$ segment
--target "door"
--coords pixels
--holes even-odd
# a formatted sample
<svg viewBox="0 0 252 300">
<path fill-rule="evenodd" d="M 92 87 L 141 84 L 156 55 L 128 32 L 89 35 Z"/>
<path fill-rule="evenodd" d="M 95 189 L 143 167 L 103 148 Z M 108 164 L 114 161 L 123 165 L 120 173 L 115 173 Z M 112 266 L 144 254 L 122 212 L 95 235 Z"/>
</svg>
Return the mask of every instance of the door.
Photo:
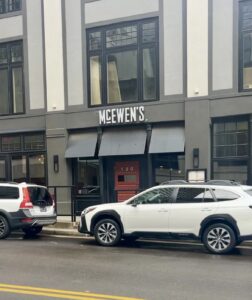
<svg viewBox="0 0 252 300">
<path fill-rule="evenodd" d="M 206 217 L 215 213 L 217 209 L 219 204 L 215 200 L 212 194 L 209 189 L 198 187 L 182 187 L 178 189 L 178 191 L 175 202 L 172 206 L 170 214 L 170 232 L 177 233 L 192 233 L 198 235 L 200 228 L 201 223 Z"/>
<path fill-rule="evenodd" d="M 169 230 L 169 217 L 170 211 L 174 197 L 175 193 L 175 188 L 154 188 L 138 195 L 129 203 L 127 204 L 122 216 L 124 227 L 125 233 L 139 232 L 152 233 L 167 233 Z"/>
<path fill-rule="evenodd" d="M 114 172 L 115 180 L 115 185 L 116 201 L 120 202 L 128 199 L 137 193 L 139 189 L 140 176 L 139 171 L 140 173 L 139 166 L 139 161 L 118 161 L 120 162 L 115 162 Z"/>
</svg>

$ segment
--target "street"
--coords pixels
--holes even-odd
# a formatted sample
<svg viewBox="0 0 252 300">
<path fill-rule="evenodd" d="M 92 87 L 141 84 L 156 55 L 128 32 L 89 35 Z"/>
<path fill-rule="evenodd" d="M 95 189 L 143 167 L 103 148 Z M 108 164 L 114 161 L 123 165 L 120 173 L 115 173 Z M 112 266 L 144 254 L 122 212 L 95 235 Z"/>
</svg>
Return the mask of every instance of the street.
<svg viewBox="0 0 252 300">
<path fill-rule="evenodd" d="M 74 237 L 67 237 L 41 236 L 35 239 L 26 239 L 20 234 L 13 234 L 6 240 L 0 240 L 0 254 L 1 258 L 0 271 L 0 300 L 7 300 L 17 299 L 21 300 L 40 299 L 115 299 L 121 300 L 134 299 L 164 300 L 171 299 L 202 299 L 206 300 L 211 299 L 252 300 L 252 244 L 247 243 L 236 249 L 232 254 L 223 256 L 211 255 L 198 243 L 138 241 L 131 245 L 122 242 L 118 247 L 108 248 L 97 246 L 93 239 Z"/>
</svg>

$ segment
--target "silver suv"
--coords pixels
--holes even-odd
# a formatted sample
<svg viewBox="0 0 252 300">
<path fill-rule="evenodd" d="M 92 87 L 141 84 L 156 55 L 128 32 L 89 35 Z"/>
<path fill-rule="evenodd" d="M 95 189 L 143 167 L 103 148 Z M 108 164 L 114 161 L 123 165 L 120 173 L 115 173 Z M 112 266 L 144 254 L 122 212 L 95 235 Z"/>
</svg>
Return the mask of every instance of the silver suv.
<svg viewBox="0 0 252 300">
<path fill-rule="evenodd" d="M 4 239 L 15 229 L 22 229 L 26 235 L 35 235 L 41 232 L 44 225 L 54 224 L 56 221 L 56 215 L 54 202 L 46 187 L 33 184 L 19 183 L 0 183 L 0 239 Z"/>
<path fill-rule="evenodd" d="M 128 239 L 136 239 L 140 237 L 157 238 L 167 238 L 194 239 L 201 240 L 205 246 L 210 252 L 221 254 L 231 251 L 235 246 L 243 241 L 252 239 L 252 187 L 239 185 L 232 182 L 213 181 L 202 184 L 191 184 L 184 182 L 173 182 L 153 187 L 121 203 L 111 203 L 88 207 L 82 212 L 79 227 L 80 232 L 94 235 L 96 240 L 100 245 L 107 246 L 112 246 L 117 244 L 121 238 Z"/>
</svg>

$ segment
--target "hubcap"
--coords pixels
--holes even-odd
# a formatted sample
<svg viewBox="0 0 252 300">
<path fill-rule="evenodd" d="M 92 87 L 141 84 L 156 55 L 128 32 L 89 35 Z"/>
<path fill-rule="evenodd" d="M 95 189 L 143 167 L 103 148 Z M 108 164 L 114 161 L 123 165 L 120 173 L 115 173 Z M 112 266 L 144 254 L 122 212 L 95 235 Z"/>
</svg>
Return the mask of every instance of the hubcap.
<svg viewBox="0 0 252 300">
<path fill-rule="evenodd" d="M 116 239 L 117 235 L 117 230 L 115 226 L 111 223 L 104 223 L 100 225 L 98 229 L 98 236 L 101 241 L 107 244 L 111 243 Z"/>
<path fill-rule="evenodd" d="M 222 251 L 228 248 L 231 242 L 231 237 L 229 231 L 224 228 L 220 227 L 217 227 L 210 230 L 207 235 L 207 242 L 210 247 L 215 251 Z"/>
<path fill-rule="evenodd" d="M 4 233 L 5 229 L 5 223 L 1 217 L 0 220 L 0 235 L 2 235 Z"/>
</svg>

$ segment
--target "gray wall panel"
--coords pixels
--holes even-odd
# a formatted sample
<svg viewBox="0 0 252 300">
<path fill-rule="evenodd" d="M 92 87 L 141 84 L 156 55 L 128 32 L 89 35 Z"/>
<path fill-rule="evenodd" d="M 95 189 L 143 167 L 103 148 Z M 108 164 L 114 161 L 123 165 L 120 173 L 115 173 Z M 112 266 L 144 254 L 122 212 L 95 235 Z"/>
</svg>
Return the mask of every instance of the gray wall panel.
<svg viewBox="0 0 252 300">
<path fill-rule="evenodd" d="M 23 18 L 21 15 L 13 17 L 5 18 L 0 19 L 0 40 L 2 39 L 6 39 L 14 37 L 18 37 L 23 35 Z"/>
<path fill-rule="evenodd" d="M 81 4 L 81 0 L 75 0 L 74 6 L 72 0 L 65 0 L 66 26 L 66 36 L 67 58 L 67 67 L 68 89 L 68 105 L 78 105 L 83 104 L 83 75 L 82 68 L 83 70 L 82 51 L 82 43 Z"/>
<path fill-rule="evenodd" d="M 213 90 L 220 90 L 229 89 L 233 88 L 233 27 L 233 1 L 227 0 L 213 0 L 213 42 L 212 40 L 213 46 L 212 52 L 213 54 L 213 76 L 212 80 L 213 84 Z"/>
<path fill-rule="evenodd" d="M 30 109 L 41 109 L 45 108 L 44 78 L 43 59 L 43 42 L 42 19 L 42 13 L 41 0 L 26 0 L 27 12 L 27 33 L 28 55 L 29 93 L 30 97 Z"/>
<path fill-rule="evenodd" d="M 170 95 L 183 94 L 183 22 L 182 17 L 183 13 L 182 4 L 182 0 L 166 0 L 163 2 L 164 10 L 163 8 L 164 34 L 164 57 L 160 59 L 164 59 L 164 95 Z"/>
</svg>

